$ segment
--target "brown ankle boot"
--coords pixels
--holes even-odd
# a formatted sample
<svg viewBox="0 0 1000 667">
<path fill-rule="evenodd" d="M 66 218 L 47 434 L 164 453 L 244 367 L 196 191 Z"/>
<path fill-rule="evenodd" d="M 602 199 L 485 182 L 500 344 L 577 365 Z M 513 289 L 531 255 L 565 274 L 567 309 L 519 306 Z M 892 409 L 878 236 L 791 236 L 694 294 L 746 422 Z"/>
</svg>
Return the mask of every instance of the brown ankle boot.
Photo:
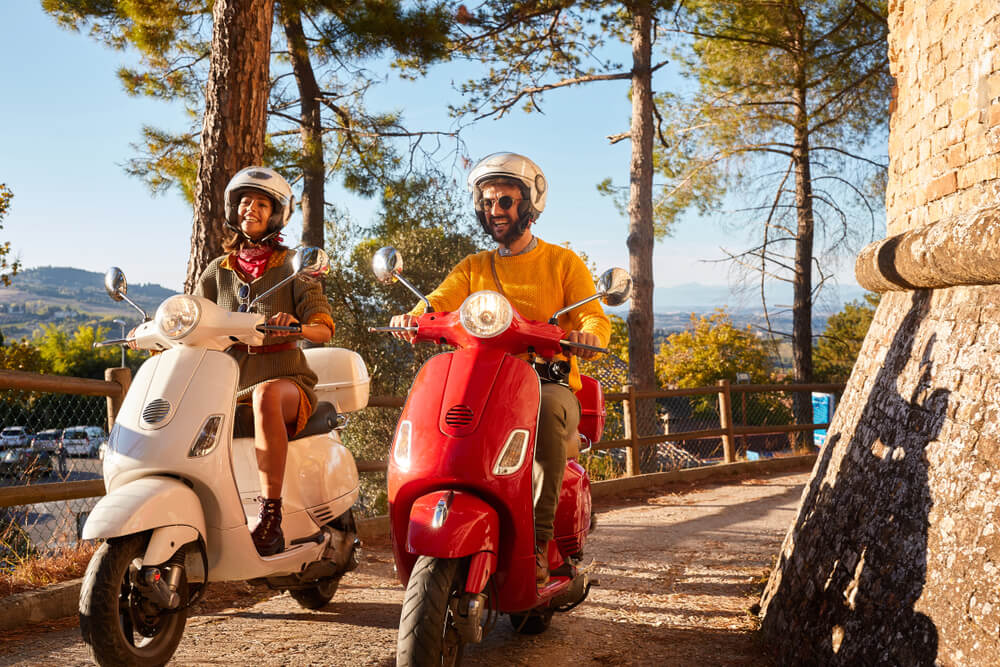
<svg viewBox="0 0 1000 667">
<path fill-rule="evenodd" d="M 547 547 L 547 542 L 540 543 L 536 542 L 535 550 L 536 572 L 536 586 L 543 587 L 547 585 L 550 579 L 548 566 Z"/>
<path fill-rule="evenodd" d="M 257 498 L 261 503 L 259 514 L 259 522 L 252 532 L 252 538 L 254 545 L 261 556 L 270 556 L 282 552 L 284 548 L 284 541 L 281 526 L 282 515 L 281 510 L 282 498 L 272 499 L 267 499 L 261 497 Z"/>
</svg>

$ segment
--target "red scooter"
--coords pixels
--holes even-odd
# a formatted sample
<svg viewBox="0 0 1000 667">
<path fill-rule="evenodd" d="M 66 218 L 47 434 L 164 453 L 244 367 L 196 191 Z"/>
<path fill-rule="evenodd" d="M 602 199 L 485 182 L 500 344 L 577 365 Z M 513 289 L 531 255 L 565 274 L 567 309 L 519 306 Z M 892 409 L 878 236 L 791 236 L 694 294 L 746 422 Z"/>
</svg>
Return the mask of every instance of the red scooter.
<svg viewBox="0 0 1000 667">
<path fill-rule="evenodd" d="M 383 248 L 374 255 L 373 270 L 382 283 L 401 281 L 429 306 L 414 327 L 374 327 L 371 331 L 409 331 L 420 341 L 450 344 L 458 349 L 430 358 L 415 379 L 397 426 L 388 468 L 388 493 L 393 549 L 398 574 L 406 589 L 398 633 L 397 666 L 457 665 L 464 643 L 479 643 L 501 613 L 508 614 L 515 631 L 533 635 L 548 629 L 554 611 L 568 611 L 585 599 L 593 582 L 582 564 L 584 543 L 591 527 L 591 497 L 587 473 L 573 457 L 567 461 L 554 524 L 555 538 L 547 548 L 551 582 L 541 589 L 536 586 L 533 513 L 542 470 L 533 460 L 541 389 L 537 364 L 544 359 L 550 378 L 568 373 L 568 364 L 550 359 L 572 347 L 605 350 L 563 340 L 565 331 L 555 324 L 560 315 L 599 297 L 612 306 L 626 302 L 631 290 L 631 277 L 622 269 L 611 269 L 600 278 L 598 293 L 553 315 L 549 323 L 529 321 L 520 316 L 503 295 L 488 291 L 473 293 L 455 313 L 434 313 L 425 297 L 401 276 L 402 260 L 394 248 Z M 579 430 L 584 452 L 600 437 L 605 413 L 599 382 L 583 375 L 583 387 L 577 394 L 583 413 Z M 514 355 L 533 353 L 536 366 Z"/>
</svg>

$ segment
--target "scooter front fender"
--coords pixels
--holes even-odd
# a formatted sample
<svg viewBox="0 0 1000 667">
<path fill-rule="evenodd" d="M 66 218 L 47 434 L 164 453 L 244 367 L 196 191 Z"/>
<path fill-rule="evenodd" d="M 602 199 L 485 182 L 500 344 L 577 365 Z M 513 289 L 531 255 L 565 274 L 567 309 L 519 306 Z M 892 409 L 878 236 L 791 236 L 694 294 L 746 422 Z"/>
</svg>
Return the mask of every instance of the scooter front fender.
<svg viewBox="0 0 1000 667">
<path fill-rule="evenodd" d="M 204 513 L 197 495 L 188 486 L 176 479 L 163 476 L 148 476 L 119 487 L 101 499 L 90 513 L 84 526 L 82 539 L 111 538 L 162 528 L 171 529 L 155 532 L 149 548 L 158 553 L 152 553 L 148 550 L 144 562 L 162 562 L 182 543 L 206 536 Z M 156 561 L 152 560 L 168 549 L 172 549 L 163 559 Z"/>
<path fill-rule="evenodd" d="M 407 549 L 410 553 L 440 558 L 458 558 L 485 551 L 497 554 L 499 539 L 499 519 L 496 510 L 476 495 L 462 491 L 444 490 L 430 493 L 420 497 L 411 506 L 407 536 Z"/>
</svg>

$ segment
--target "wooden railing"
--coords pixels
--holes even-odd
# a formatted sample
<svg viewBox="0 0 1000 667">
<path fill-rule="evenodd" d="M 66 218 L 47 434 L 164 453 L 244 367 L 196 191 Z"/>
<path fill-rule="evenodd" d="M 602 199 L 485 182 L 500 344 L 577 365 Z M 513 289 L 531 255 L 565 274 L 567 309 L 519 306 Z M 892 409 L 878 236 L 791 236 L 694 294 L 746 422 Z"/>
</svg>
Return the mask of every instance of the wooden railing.
<svg viewBox="0 0 1000 667">
<path fill-rule="evenodd" d="M 639 391 L 629 384 L 622 392 L 606 392 L 605 402 L 623 402 L 625 438 L 595 443 L 594 450 L 626 448 L 626 475 L 639 475 L 640 449 L 663 442 L 676 442 L 719 437 L 723 443 L 724 462 L 729 463 L 736 461 L 736 438 L 747 435 L 804 432 L 828 427 L 828 423 L 749 426 L 733 424 L 731 406 L 733 393 L 784 392 L 788 393 L 817 391 L 836 393 L 843 391 L 845 384 L 777 384 L 769 385 L 733 384 L 723 379 L 714 387 Z M 706 395 L 718 395 L 720 420 L 720 428 L 674 432 L 647 436 L 639 436 L 635 406 L 638 400 Z M 108 428 L 109 432 L 130 382 L 128 369 L 115 368 L 106 370 L 106 381 L 0 370 L 0 389 L 6 389 L 101 396 L 108 396 Z M 0 507 L 102 496 L 105 492 L 103 480 L 88 480 L 25 486 L 0 487 Z M 397 396 L 372 396 L 367 407 L 384 408 L 397 408 L 404 406 L 405 398 Z M 358 470 L 363 473 L 384 472 L 387 466 L 386 461 L 357 461 Z"/>
</svg>

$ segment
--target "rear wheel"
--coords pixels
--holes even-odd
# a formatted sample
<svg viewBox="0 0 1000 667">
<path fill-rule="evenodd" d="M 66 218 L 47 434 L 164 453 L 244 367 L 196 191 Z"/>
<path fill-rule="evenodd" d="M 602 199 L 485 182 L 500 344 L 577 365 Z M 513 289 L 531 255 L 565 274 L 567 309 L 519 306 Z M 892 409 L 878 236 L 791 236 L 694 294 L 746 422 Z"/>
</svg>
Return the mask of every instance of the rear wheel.
<svg viewBox="0 0 1000 667">
<path fill-rule="evenodd" d="M 454 624 L 449 602 L 458 595 L 461 585 L 459 574 L 459 559 L 440 559 L 422 556 L 416 562 L 408 583 L 402 607 L 397 644 L 397 667 L 453 666 L 458 664 L 461 656 L 462 646 L 457 629 Z"/>
<path fill-rule="evenodd" d="M 554 612 L 552 609 L 547 609 L 540 612 L 534 612 L 526 614 L 510 614 L 509 619 L 512 626 L 515 631 L 521 634 L 533 635 L 542 633 L 549 628 Z"/>
<path fill-rule="evenodd" d="M 308 609 L 318 609 L 327 605 L 334 596 L 339 585 L 340 576 L 323 579 L 318 581 L 315 586 L 301 589 L 290 589 L 289 594 L 302 607 Z"/>
<path fill-rule="evenodd" d="M 94 661 L 99 665 L 160 666 L 169 661 L 181 639 L 186 622 L 187 586 L 185 576 L 181 577 L 178 589 L 181 605 L 177 610 L 165 610 L 143 597 L 134 585 L 141 566 L 141 559 L 148 543 L 148 532 L 109 540 L 100 547 L 91 559 L 82 584 L 79 611 L 81 633 Z"/>
</svg>

